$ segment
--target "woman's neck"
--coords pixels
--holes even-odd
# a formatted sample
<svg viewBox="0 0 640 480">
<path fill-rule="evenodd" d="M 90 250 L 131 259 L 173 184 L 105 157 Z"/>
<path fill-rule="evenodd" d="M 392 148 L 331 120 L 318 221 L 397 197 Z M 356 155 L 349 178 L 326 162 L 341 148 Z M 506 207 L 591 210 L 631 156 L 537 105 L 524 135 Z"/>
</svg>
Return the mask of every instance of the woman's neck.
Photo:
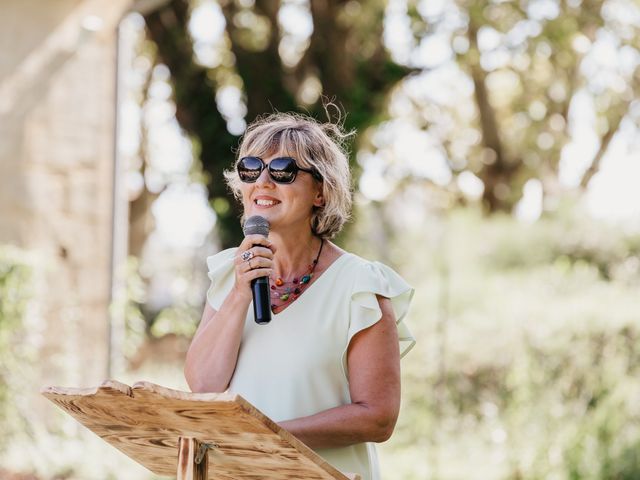
<svg viewBox="0 0 640 480">
<path fill-rule="evenodd" d="M 321 239 L 308 230 L 307 232 L 303 232 L 296 234 L 290 232 L 285 235 L 281 235 L 277 232 L 270 232 L 269 238 L 277 248 L 274 257 L 275 274 L 284 279 L 301 274 L 317 256 L 320 247 Z"/>
</svg>

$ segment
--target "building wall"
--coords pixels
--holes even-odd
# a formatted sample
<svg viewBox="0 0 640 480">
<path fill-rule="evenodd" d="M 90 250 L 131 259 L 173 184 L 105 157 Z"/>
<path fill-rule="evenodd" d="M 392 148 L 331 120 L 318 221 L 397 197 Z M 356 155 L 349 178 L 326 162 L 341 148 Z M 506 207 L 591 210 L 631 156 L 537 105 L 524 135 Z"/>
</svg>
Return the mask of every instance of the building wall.
<svg viewBox="0 0 640 480">
<path fill-rule="evenodd" d="M 0 244 L 11 244 L 33 251 L 37 262 L 37 278 L 34 284 L 35 299 L 29 334 L 38 349 L 39 378 L 43 384 L 74 386 L 96 385 L 106 377 L 108 369 L 109 321 L 108 306 L 111 294 L 111 271 L 116 85 L 116 26 L 126 2 L 62 0 L 24 0 L 20 2 L 2 2 L 0 21 L 0 137 Z"/>
</svg>

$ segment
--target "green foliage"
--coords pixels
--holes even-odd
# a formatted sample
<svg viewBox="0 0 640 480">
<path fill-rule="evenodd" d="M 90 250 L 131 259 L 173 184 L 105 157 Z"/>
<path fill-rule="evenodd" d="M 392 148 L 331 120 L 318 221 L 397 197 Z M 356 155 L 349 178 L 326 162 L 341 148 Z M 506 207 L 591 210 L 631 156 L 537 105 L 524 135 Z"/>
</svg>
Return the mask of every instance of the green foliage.
<svg viewBox="0 0 640 480">
<path fill-rule="evenodd" d="M 186 302 L 180 302 L 179 304 L 163 309 L 155 319 L 151 328 L 151 333 L 153 337 L 159 338 L 168 334 L 174 334 L 189 338 L 194 335 L 201 315 L 200 306 L 191 305 Z"/>
<path fill-rule="evenodd" d="M 0 246 L 0 422 L 3 426 L 3 434 L 0 438 L 0 442 L 7 441 L 7 435 L 13 426 L 9 419 L 13 412 L 11 406 L 14 381 L 20 370 L 20 366 L 27 356 L 24 345 L 19 344 L 24 331 L 24 318 L 31 295 L 29 286 L 32 274 L 32 267 L 25 253 L 17 249 L 7 246 Z"/>
<path fill-rule="evenodd" d="M 140 307 L 146 299 L 146 286 L 139 272 L 139 259 L 130 255 L 118 273 L 124 280 L 124 289 L 116 294 L 110 306 L 111 315 L 122 318 L 124 322 L 124 334 L 122 350 L 125 358 L 129 359 L 133 356 L 144 341 L 146 337 L 147 329 L 146 321 Z"/>
<path fill-rule="evenodd" d="M 168 334 L 174 334 L 190 338 L 195 332 L 200 317 L 201 302 L 198 295 L 197 301 L 190 297 L 180 298 L 176 303 L 157 312 L 149 312 L 145 310 L 145 304 L 148 292 L 148 285 L 140 273 L 140 261 L 137 257 L 129 256 L 122 272 L 125 279 L 125 288 L 110 306 L 112 313 L 120 312 L 123 317 L 125 326 L 123 352 L 126 359 L 131 360 L 136 354 L 141 346 L 152 337 L 159 338 Z M 195 285 L 197 280 L 188 276 L 185 280 Z M 177 276 L 181 272 L 176 272 Z"/>
<path fill-rule="evenodd" d="M 409 479 L 451 479 L 464 478 L 524 480 L 561 479 L 640 479 L 640 328 L 637 295 L 640 279 L 638 234 L 629 234 L 618 228 L 575 217 L 550 217 L 528 226 L 507 217 L 496 216 L 483 222 L 476 212 L 465 210 L 427 221 L 415 235 L 408 232 L 393 243 L 399 270 L 418 288 L 408 322 L 419 342 L 403 361 L 403 410 L 393 439 L 382 447 L 383 477 Z"/>
<path fill-rule="evenodd" d="M 623 236 L 617 227 L 580 221 L 574 217 L 564 217 L 556 214 L 554 218 L 543 218 L 535 225 L 522 227 L 514 231 L 513 220 L 506 216 L 498 217 L 493 221 L 492 238 L 488 239 L 491 246 L 487 249 L 484 260 L 489 268 L 498 268 L 507 270 L 534 267 L 546 264 L 553 264 L 562 269 L 569 269 L 578 265 L 587 265 L 596 268 L 603 279 L 629 280 L 640 271 L 640 236 Z"/>
</svg>

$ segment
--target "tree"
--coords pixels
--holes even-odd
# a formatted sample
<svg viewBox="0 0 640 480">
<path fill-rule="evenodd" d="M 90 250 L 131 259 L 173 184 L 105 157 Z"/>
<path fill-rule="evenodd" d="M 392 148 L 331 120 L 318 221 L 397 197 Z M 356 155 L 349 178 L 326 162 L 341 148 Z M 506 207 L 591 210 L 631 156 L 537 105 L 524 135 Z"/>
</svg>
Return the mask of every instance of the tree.
<svg viewBox="0 0 640 480">
<path fill-rule="evenodd" d="M 389 89 L 413 70 L 393 62 L 383 44 L 382 32 L 385 3 L 381 0 L 328 0 L 310 1 L 307 13 L 313 21 L 313 33 L 297 45 L 300 55 L 292 60 L 283 58 L 283 48 L 288 40 L 278 19 L 283 8 L 291 3 L 274 0 L 257 0 L 253 2 L 221 1 L 220 6 L 226 21 L 226 55 L 233 60 L 230 65 L 222 64 L 212 68 L 201 65 L 195 60 L 193 40 L 189 33 L 188 26 L 192 5 L 186 0 L 173 0 L 145 16 L 149 37 L 156 43 L 158 60 L 167 65 L 173 78 L 178 121 L 199 147 L 199 156 L 207 176 L 210 199 L 217 214 L 220 238 L 224 247 L 236 245 L 242 237 L 238 220 L 241 211 L 224 184 L 222 172 L 232 164 L 232 151 L 239 139 L 228 131 L 227 121 L 216 107 L 216 92 L 228 84 L 240 83 L 246 107 L 245 121 L 250 122 L 259 115 L 274 111 L 302 111 L 318 117 L 322 109 L 321 95 L 338 102 L 347 113 L 343 123 L 346 129 L 362 130 L 380 120 L 385 114 L 385 97 Z"/>
<path fill-rule="evenodd" d="M 592 100 L 595 108 L 598 148 L 580 182 L 583 189 L 598 170 L 600 162 L 625 118 L 632 120 L 629 109 L 640 90 L 640 26 L 624 16 L 623 6 L 637 13 L 637 4 L 623 1 L 496 2 L 459 0 L 447 3 L 438 11 L 415 7 L 409 9 L 416 43 L 439 36 L 448 38 L 453 57 L 432 69 L 437 70 L 454 62 L 458 71 L 472 86 L 473 113 L 464 117 L 457 110 L 459 105 L 439 105 L 439 110 L 418 100 L 414 102 L 426 132 L 435 136 L 444 150 L 454 174 L 470 170 L 484 183 L 483 202 L 487 212 L 509 211 L 521 197 L 523 185 L 530 179 L 540 179 L 547 194 L 556 194 L 562 149 L 572 140 L 572 129 L 576 121 L 571 112 L 577 98 L 584 94 Z M 602 53 L 615 57 L 603 62 Z M 454 127 L 443 126 L 448 120 Z"/>
</svg>

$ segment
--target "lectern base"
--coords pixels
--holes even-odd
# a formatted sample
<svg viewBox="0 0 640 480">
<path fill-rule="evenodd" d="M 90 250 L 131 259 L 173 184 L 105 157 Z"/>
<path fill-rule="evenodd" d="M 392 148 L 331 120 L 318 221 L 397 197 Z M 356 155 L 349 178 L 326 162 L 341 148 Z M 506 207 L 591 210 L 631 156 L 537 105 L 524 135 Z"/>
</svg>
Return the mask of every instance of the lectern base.
<svg viewBox="0 0 640 480">
<path fill-rule="evenodd" d="M 188 437 L 179 437 L 178 450 L 177 480 L 207 480 L 208 476 L 208 448 L 210 448 L 210 444 L 203 443 L 194 438 Z"/>
</svg>

